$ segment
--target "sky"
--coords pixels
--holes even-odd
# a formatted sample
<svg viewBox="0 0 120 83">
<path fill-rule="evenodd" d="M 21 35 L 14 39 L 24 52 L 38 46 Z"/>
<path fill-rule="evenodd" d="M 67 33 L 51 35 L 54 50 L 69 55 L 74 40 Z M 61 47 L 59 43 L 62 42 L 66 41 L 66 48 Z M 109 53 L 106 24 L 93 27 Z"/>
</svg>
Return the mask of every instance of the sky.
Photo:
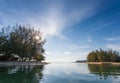
<svg viewBox="0 0 120 83">
<path fill-rule="evenodd" d="M 32 26 L 37 30 L 39 30 L 44 33 L 42 35 L 45 40 L 46 38 L 46 42 L 44 46 L 44 47 L 46 51 L 45 53 L 46 61 L 49 62 L 73 62 L 77 60 L 86 60 L 87 54 L 92 51 L 101 48 L 107 50 L 111 49 L 120 52 L 120 0 L 0 0 L 0 28 L 1 28 L 5 26 L 19 24 L 28 24 Z"/>
</svg>

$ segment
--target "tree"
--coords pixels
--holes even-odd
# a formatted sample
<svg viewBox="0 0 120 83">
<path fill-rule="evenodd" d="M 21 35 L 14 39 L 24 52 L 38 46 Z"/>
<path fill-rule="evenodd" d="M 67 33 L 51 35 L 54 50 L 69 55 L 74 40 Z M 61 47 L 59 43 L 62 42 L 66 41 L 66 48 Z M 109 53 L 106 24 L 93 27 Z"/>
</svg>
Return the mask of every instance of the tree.
<svg viewBox="0 0 120 83">
<path fill-rule="evenodd" d="M 10 33 L 5 34 L 5 32 L 3 31 L 5 31 L 3 27 L 0 34 L 0 51 L 1 55 L 5 56 L 9 56 L 7 58 L 7 60 L 11 59 L 9 58 L 12 57 L 13 54 L 18 56 L 23 59 L 22 60 L 22 61 L 27 59 L 28 57 L 30 61 L 33 58 L 40 61 L 45 60 L 42 58 L 38 58 L 40 57 L 44 57 L 43 54 L 44 56 L 44 51 L 45 51 L 43 47 L 43 46 L 45 42 L 46 41 L 42 39 L 42 34 L 41 32 L 34 29 L 33 27 L 29 26 L 15 25 L 17 26 L 9 27 L 10 29 L 11 27 L 11 31 L 8 32 Z M 36 56 L 37 53 L 37 58 Z"/>
<path fill-rule="evenodd" d="M 110 50 L 109 51 L 105 51 L 101 49 L 100 50 L 96 50 L 94 53 L 94 51 L 89 53 L 87 57 L 88 62 L 120 62 L 120 56 L 118 52 Z"/>
</svg>

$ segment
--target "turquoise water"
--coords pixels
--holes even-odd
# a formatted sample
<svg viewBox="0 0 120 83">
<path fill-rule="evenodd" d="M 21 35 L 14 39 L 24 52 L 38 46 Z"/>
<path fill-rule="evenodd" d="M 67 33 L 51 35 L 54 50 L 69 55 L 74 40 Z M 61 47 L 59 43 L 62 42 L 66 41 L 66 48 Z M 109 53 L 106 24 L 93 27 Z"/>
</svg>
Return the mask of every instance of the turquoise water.
<svg viewBox="0 0 120 83">
<path fill-rule="evenodd" d="M 53 63 L 43 66 L 0 66 L 0 83 L 120 83 L 120 66 L 101 65 L 90 65 L 83 63 Z"/>
</svg>

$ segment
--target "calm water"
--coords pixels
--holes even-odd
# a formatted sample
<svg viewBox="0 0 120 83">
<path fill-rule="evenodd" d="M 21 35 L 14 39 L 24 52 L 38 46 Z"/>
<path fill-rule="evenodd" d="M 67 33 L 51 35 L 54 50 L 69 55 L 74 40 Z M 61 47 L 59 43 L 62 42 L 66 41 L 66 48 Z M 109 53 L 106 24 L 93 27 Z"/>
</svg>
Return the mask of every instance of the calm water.
<svg viewBox="0 0 120 83">
<path fill-rule="evenodd" d="M 120 83 L 120 66 L 115 66 L 103 65 L 105 66 L 99 65 L 89 65 L 82 63 L 53 63 L 43 66 L 0 66 L 0 83 Z"/>
</svg>

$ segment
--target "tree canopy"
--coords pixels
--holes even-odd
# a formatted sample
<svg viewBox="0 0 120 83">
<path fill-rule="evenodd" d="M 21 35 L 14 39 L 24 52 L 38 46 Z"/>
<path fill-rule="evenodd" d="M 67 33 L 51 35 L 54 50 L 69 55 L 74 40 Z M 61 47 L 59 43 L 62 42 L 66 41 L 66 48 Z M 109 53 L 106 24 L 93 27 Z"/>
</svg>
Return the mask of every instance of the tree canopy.
<svg viewBox="0 0 120 83">
<path fill-rule="evenodd" d="M 120 56 L 118 52 L 110 50 L 106 51 L 101 49 L 99 50 L 93 51 L 88 54 L 87 59 L 88 62 L 120 62 Z"/>
<path fill-rule="evenodd" d="M 21 25 L 14 25 L 16 26 L 11 26 L 5 27 L 0 30 L 0 61 L 11 60 L 15 59 L 15 56 L 19 57 L 20 59 L 21 57 L 21 61 L 26 61 L 27 59 L 29 60 L 34 59 L 38 61 L 41 61 L 45 59 L 45 57 L 43 55 L 45 51 L 43 47 L 43 46 L 45 42 L 46 41 L 42 39 L 42 33 L 40 31 L 33 29 L 35 28 L 28 25 L 27 26 Z"/>
</svg>

